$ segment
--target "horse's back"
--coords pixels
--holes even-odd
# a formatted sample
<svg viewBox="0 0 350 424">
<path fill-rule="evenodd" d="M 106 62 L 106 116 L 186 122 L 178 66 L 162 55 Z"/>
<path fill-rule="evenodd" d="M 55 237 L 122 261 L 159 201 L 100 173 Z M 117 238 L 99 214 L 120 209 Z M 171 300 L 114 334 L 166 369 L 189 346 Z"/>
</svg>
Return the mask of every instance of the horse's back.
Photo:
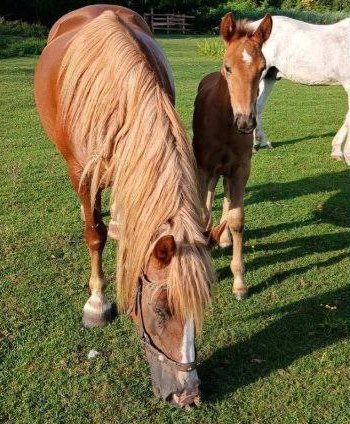
<svg viewBox="0 0 350 424">
<path fill-rule="evenodd" d="M 131 26 L 140 29 L 152 37 L 152 34 L 147 25 L 139 15 L 131 10 L 121 6 L 100 4 L 90 5 L 70 12 L 63 16 L 54 24 L 49 33 L 48 38 L 48 44 L 54 39 L 65 33 L 72 31 L 76 31 L 105 11 L 110 10 L 114 12 Z"/>
<path fill-rule="evenodd" d="M 160 76 L 161 81 L 166 88 L 170 96 L 174 99 L 174 87 L 170 69 L 163 54 L 154 40 L 151 32 L 144 20 L 136 13 L 124 7 L 112 5 L 93 5 L 84 7 L 69 13 L 60 18 L 53 26 L 48 37 L 48 42 L 41 55 L 37 64 L 35 74 L 35 99 L 40 118 L 44 128 L 49 137 L 57 144 L 63 154 L 65 154 L 67 140 L 63 140 L 64 136 L 60 123 L 57 118 L 60 85 L 58 80 L 63 59 L 71 43 L 75 37 L 87 25 L 106 11 L 115 12 L 116 20 L 120 19 L 123 25 L 135 38 L 152 66 Z"/>
</svg>

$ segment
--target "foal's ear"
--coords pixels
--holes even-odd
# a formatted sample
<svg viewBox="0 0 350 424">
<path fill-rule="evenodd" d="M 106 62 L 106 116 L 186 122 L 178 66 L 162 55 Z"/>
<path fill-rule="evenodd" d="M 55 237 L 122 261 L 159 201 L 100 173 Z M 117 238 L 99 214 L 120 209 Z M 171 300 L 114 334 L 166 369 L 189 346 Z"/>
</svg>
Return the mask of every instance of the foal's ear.
<svg viewBox="0 0 350 424">
<path fill-rule="evenodd" d="M 225 229 L 227 222 L 225 221 L 218 225 L 212 228 L 212 229 L 205 232 L 204 235 L 207 239 L 207 243 L 210 250 L 212 248 L 219 243 L 219 240 L 221 235 Z"/>
<path fill-rule="evenodd" d="M 273 23 L 272 18 L 270 14 L 266 14 L 259 26 L 253 34 L 251 38 L 259 44 L 262 45 L 269 37 L 271 33 Z"/>
<path fill-rule="evenodd" d="M 233 36 L 235 31 L 236 25 L 233 16 L 232 12 L 228 12 L 222 19 L 221 21 L 220 28 L 220 34 L 226 43 L 229 43 Z"/>
<path fill-rule="evenodd" d="M 169 264 L 171 260 L 175 253 L 176 248 L 176 244 L 173 236 L 171 235 L 167 235 L 162 237 L 156 242 L 155 248 L 154 246 L 153 253 L 154 257 L 158 260 L 160 264 L 165 266 Z"/>
</svg>

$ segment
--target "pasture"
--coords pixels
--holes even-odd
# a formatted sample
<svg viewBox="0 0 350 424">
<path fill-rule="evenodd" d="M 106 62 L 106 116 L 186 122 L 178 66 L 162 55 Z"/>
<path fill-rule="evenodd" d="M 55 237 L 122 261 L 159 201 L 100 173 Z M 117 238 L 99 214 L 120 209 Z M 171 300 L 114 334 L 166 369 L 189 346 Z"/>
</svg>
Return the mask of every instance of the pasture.
<svg viewBox="0 0 350 424">
<path fill-rule="evenodd" d="M 188 411 L 175 410 L 153 396 L 149 374 L 135 327 L 127 316 L 119 315 L 108 328 L 87 330 L 80 326 L 83 305 L 87 298 L 87 284 L 89 275 L 88 254 L 82 236 L 79 203 L 69 183 L 63 159 L 43 133 L 34 106 L 32 80 L 36 57 L 0 59 L 0 201 L 0 422 L 5 423 L 199 423 L 276 424 L 344 424 L 348 422 L 348 362 L 347 347 L 350 201 L 349 172 L 344 163 L 330 160 L 331 140 L 341 124 L 346 110 L 346 97 L 341 87 L 306 87 L 282 81 L 277 84 L 269 100 L 265 114 L 266 133 L 274 143 L 275 150 L 261 150 L 254 156 L 246 196 L 245 265 L 250 298 L 238 303 L 231 294 L 230 252 L 215 248 L 213 255 L 218 281 L 213 291 L 213 303 L 208 313 L 203 333 L 197 344 L 202 394 L 201 408 Z M 177 108 L 189 131 L 197 85 L 204 75 L 219 68 L 219 59 L 199 55 L 197 44 L 201 38 L 159 38 L 173 69 L 177 92 Z M 104 259 L 110 301 L 115 295 L 115 243 L 109 240 L 105 250 Z M 213 207 L 216 220 L 220 217 L 222 194 L 219 190 Z M 92 360 L 86 357 L 92 348 L 100 354 Z M 108 219 L 106 192 L 104 210 Z"/>
</svg>

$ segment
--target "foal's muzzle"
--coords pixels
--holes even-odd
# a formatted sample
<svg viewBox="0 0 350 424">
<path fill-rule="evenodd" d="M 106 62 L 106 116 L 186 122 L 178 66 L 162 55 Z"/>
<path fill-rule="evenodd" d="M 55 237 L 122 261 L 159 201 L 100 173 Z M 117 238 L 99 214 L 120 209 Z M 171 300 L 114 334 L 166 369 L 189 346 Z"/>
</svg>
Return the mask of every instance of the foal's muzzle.
<svg viewBox="0 0 350 424">
<path fill-rule="evenodd" d="M 235 117 L 234 123 L 235 123 L 240 133 L 249 134 L 253 132 L 253 131 L 256 127 L 256 117 L 252 114 L 248 115 L 242 114 L 237 114 Z"/>
</svg>

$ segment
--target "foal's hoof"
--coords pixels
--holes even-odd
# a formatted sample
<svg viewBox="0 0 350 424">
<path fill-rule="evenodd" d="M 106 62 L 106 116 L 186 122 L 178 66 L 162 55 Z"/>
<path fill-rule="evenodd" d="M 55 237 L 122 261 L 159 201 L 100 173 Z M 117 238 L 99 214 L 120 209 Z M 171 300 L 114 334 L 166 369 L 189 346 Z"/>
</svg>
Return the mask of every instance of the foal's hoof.
<svg viewBox="0 0 350 424">
<path fill-rule="evenodd" d="M 97 327 L 105 327 L 111 322 L 112 318 L 112 304 L 100 298 L 102 297 L 96 295 L 92 295 L 84 306 L 82 323 L 84 327 L 88 328 Z"/>
<path fill-rule="evenodd" d="M 246 299 L 248 296 L 248 291 L 247 289 L 245 290 L 233 291 L 233 295 L 234 294 L 236 299 L 240 301 Z"/>
<path fill-rule="evenodd" d="M 220 248 L 225 249 L 231 247 L 232 247 L 232 241 L 228 241 L 224 242 L 220 242 L 219 244 Z"/>
</svg>

